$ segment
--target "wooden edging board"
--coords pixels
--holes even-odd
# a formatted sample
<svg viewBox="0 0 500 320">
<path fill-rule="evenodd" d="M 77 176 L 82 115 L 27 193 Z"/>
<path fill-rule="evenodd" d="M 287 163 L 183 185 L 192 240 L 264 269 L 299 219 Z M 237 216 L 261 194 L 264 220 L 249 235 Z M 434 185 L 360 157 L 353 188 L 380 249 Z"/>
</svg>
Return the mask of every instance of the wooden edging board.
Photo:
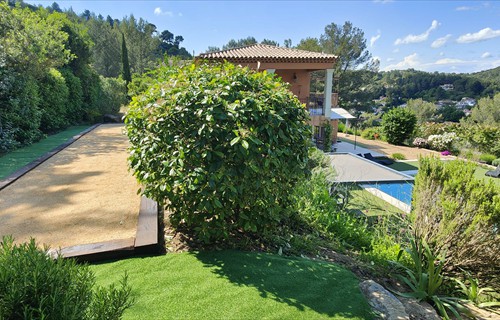
<svg viewBox="0 0 500 320">
<path fill-rule="evenodd" d="M 14 182 L 24 175 L 38 166 L 44 162 L 73 143 L 80 138 L 94 129 L 100 125 L 99 123 L 88 128 L 76 135 L 71 138 L 67 141 L 48 152 L 24 166 L 13 173 L 4 179 L 0 181 L 0 191 Z"/>
<path fill-rule="evenodd" d="M 55 257 L 62 256 L 65 258 L 74 258 L 81 262 L 91 262 L 129 257 L 135 254 L 149 254 L 158 252 L 158 206 L 156 202 L 143 196 L 141 202 L 137 226 L 136 237 L 106 241 L 95 243 L 78 245 L 62 248 L 58 250 L 51 250 L 50 254 Z"/>
</svg>

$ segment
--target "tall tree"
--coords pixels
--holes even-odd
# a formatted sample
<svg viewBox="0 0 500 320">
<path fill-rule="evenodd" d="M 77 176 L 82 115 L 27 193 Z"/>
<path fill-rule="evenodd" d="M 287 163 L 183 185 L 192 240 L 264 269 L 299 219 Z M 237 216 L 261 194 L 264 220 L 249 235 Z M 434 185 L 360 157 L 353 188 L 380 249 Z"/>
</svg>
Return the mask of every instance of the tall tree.
<svg viewBox="0 0 500 320">
<path fill-rule="evenodd" d="M 124 34 L 122 34 L 122 76 L 126 83 L 126 87 L 128 87 L 128 85 L 131 81 L 131 74 L 128 56 L 128 52 L 127 48 Z"/>
<path fill-rule="evenodd" d="M 434 103 L 427 102 L 420 99 L 410 99 L 407 103 L 407 108 L 413 111 L 417 118 L 417 122 L 420 124 L 430 121 L 435 116 L 437 109 Z"/>
<path fill-rule="evenodd" d="M 341 73 L 347 70 L 353 70 L 362 65 L 370 61 L 371 55 L 367 49 L 366 40 L 364 36 L 364 32 L 360 29 L 353 26 L 351 22 L 348 21 L 342 26 L 332 23 L 325 27 L 324 34 L 320 36 L 319 42 L 324 52 L 334 54 L 339 57 L 339 61 L 337 64 L 337 73 Z"/>
<path fill-rule="evenodd" d="M 299 43 L 296 48 L 299 49 L 309 51 L 317 52 L 321 52 L 322 50 L 322 48 L 317 38 L 309 37 L 308 38 L 302 39 Z"/>
</svg>

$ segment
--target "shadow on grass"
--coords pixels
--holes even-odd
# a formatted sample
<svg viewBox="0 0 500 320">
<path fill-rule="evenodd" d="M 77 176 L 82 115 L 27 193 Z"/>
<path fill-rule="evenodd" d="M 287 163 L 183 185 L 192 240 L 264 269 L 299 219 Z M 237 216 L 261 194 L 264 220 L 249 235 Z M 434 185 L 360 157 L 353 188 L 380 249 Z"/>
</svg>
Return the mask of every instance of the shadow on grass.
<svg viewBox="0 0 500 320">
<path fill-rule="evenodd" d="M 387 167 L 399 171 L 403 171 L 418 170 L 418 166 L 413 164 L 414 163 L 399 162 L 395 162 Z"/>
<path fill-rule="evenodd" d="M 281 303 L 285 303 L 303 312 L 307 307 L 319 313 L 334 317 L 359 317 L 363 319 L 373 318 L 369 307 L 358 286 L 359 280 L 350 272 L 334 264 L 300 259 L 286 258 L 269 254 L 232 251 L 224 251 L 222 252 L 203 252 L 194 254 L 202 263 L 220 277 L 240 286 L 247 286 L 256 288 L 259 292 L 261 297 L 271 299 Z"/>
</svg>

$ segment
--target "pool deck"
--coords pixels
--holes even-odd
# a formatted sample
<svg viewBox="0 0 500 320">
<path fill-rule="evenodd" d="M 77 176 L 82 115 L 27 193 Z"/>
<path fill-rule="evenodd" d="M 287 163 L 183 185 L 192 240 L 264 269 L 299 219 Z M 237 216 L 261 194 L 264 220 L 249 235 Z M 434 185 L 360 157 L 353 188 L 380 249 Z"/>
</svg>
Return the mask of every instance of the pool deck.
<svg viewBox="0 0 500 320">
<path fill-rule="evenodd" d="M 336 173 L 336 182 L 348 183 L 388 182 L 391 181 L 414 181 L 413 177 L 369 160 L 351 153 L 334 153 L 329 156 Z"/>
</svg>

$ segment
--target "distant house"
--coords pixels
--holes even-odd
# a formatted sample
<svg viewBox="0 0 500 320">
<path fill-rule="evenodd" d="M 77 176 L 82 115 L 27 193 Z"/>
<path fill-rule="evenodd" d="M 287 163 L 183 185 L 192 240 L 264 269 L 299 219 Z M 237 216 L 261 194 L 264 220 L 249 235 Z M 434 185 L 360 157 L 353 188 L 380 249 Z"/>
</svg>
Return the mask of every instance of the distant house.
<svg viewBox="0 0 500 320">
<path fill-rule="evenodd" d="M 316 139 L 324 140 L 324 124 L 326 120 L 333 126 L 332 141 L 336 143 L 339 119 L 354 118 L 347 111 L 331 110 L 338 106 L 338 94 L 333 92 L 333 86 L 334 66 L 338 59 L 335 55 L 260 44 L 256 44 L 248 46 L 220 51 L 200 54 L 196 59 L 204 59 L 212 61 L 226 61 L 260 71 L 266 71 L 277 75 L 290 84 L 290 89 L 309 110 L 311 124 Z M 325 85 L 324 93 L 320 96 L 310 94 L 311 71 L 326 70 Z"/>
<path fill-rule="evenodd" d="M 441 87 L 441 88 L 446 91 L 454 90 L 454 85 L 452 84 L 444 84 L 439 86 Z"/>
<path fill-rule="evenodd" d="M 476 105 L 476 100 L 472 98 L 465 97 L 460 100 L 460 101 L 456 103 L 456 107 L 462 109 L 467 109 Z"/>
</svg>

